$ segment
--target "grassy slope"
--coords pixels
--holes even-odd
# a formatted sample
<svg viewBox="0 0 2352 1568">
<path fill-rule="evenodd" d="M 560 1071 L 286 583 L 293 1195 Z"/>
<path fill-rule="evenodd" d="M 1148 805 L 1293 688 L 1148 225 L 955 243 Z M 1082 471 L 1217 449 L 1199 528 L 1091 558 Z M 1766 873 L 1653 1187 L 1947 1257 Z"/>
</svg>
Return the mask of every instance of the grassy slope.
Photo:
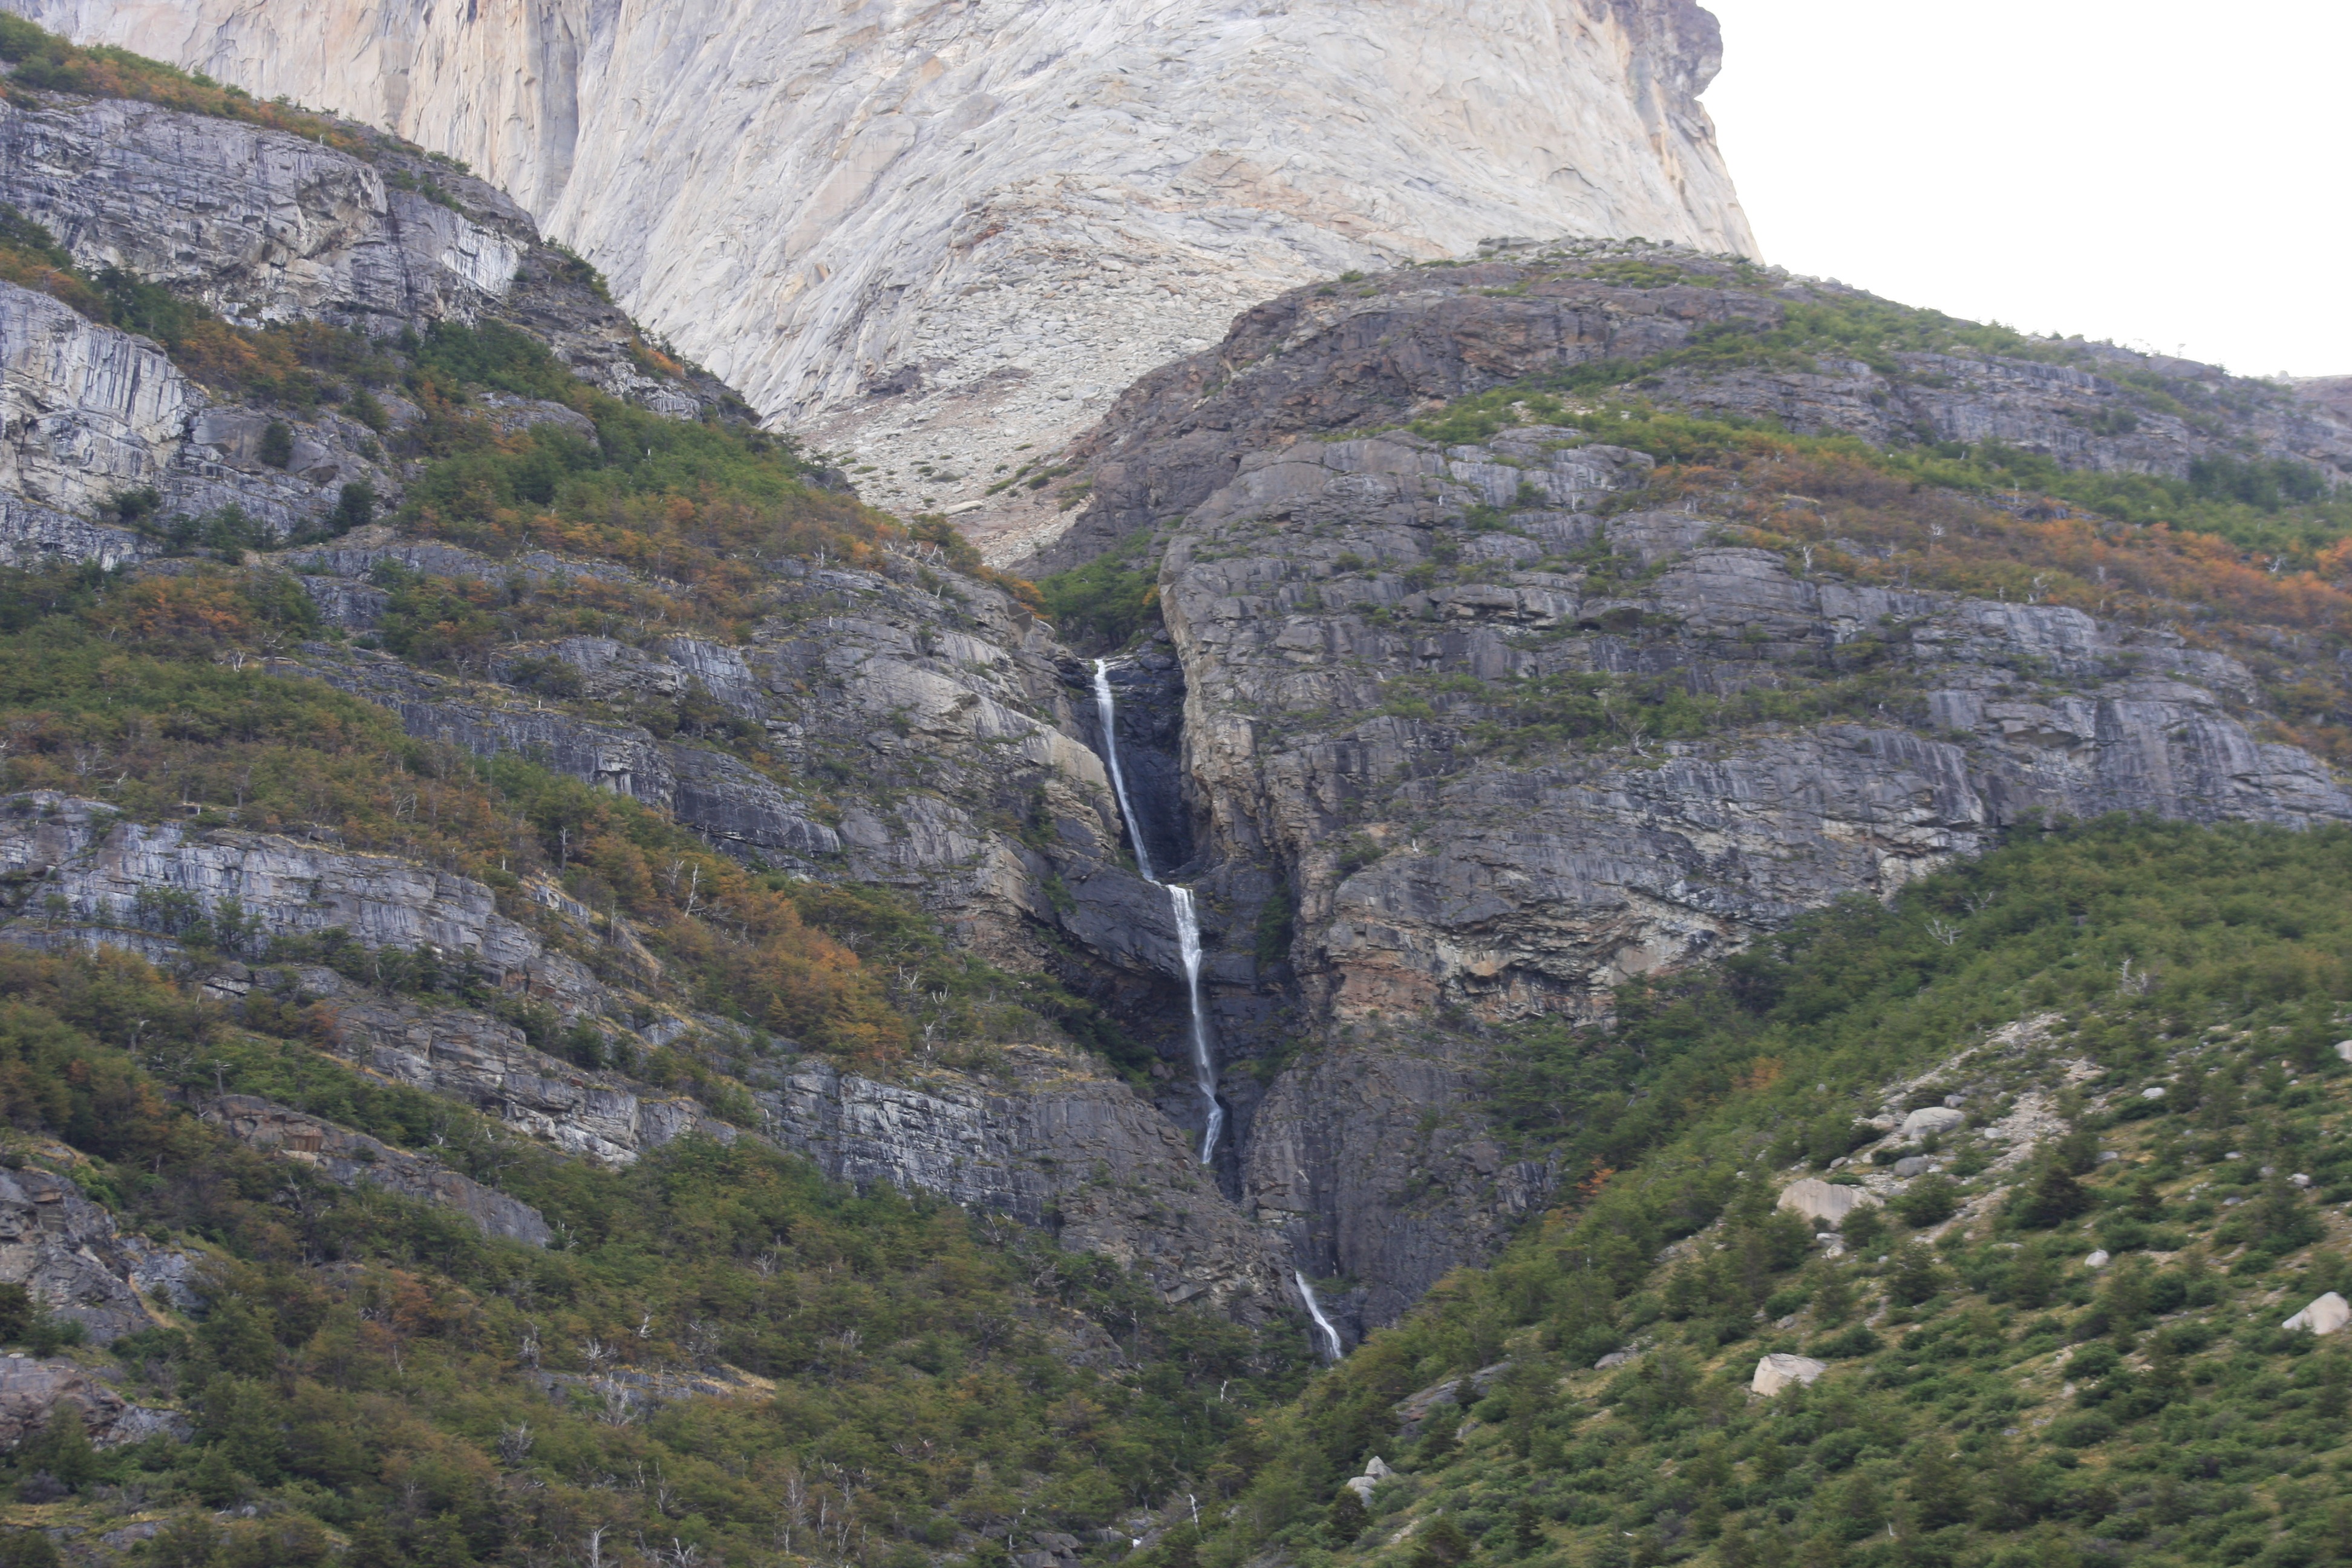
<svg viewBox="0 0 2352 1568">
<path fill-rule="evenodd" d="M 1528 1033 L 1507 1048 L 1497 1091 L 1527 1137 L 1558 1153 L 1578 1192 L 1488 1269 L 1464 1273 L 1228 1452 L 1235 1504 L 1223 1529 L 1156 1547 L 1159 1562 L 1235 1562 L 1272 1543 L 1297 1562 L 1998 1563 L 2324 1562 L 2352 1549 L 2352 1472 L 2338 1457 L 2352 1356 L 2277 1324 L 2323 1289 L 2352 1289 L 2340 1205 L 2352 1195 L 2351 1079 L 2334 1050 L 2352 994 L 2352 833 L 2116 824 L 2037 835 L 1913 889 L 1893 908 L 1841 907 L 1715 973 L 1625 994 L 1623 1023 L 1608 1036 Z M 1897 1110 L 1962 1090 L 1980 1121 L 2038 1094 L 2069 1131 L 2006 1165 L 2007 1145 L 1965 1131 L 1943 1143 L 1949 1176 L 1915 1180 L 1881 1233 L 1835 1261 L 1771 1205 L 1776 1184 L 1844 1154 L 1890 1092 L 1924 1075 Z M 1408 1443 L 1393 1405 L 1419 1388 L 1508 1362 L 1466 1412 L 1446 1405 Z M 1746 1389 L 1759 1355 L 1785 1350 L 1821 1356 L 1832 1369 L 1814 1389 L 1765 1402 Z M 1407 1472 L 1375 1493 L 1371 1522 L 1336 1486 L 1378 1453 Z M 1613 1373 L 1591 1370 L 1601 1354 L 1630 1345 L 1639 1358 Z M 2046 1015 L 2050 1023 L 2020 1044 L 2002 1026 Z M 2117 1255 L 2103 1272 L 2081 1265 L 2095 1245 Z"/>
</svg>

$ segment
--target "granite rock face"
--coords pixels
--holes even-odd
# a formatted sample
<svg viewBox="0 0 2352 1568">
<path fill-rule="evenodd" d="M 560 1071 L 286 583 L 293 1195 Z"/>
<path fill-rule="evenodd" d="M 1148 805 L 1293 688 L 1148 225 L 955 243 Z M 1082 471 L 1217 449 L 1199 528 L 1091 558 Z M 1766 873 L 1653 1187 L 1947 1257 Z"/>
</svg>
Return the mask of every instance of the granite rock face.
<svg viewBox="0 0 2352 1568">
<path fill-rule="evenodd" d="M 349 0 L 296 14 L 218 0 L 167 7 L 11 0 L 11 8 L 82 41 L 117 43 L 248 88 L 352 114 L 466 160 L 605 270 L 629 310 L 746 392 L 755 405 L 885 468 L 875 493 L 886 502 L 982 503 L 993 467 L 1018 445 L 1055 447 L 1153 364 L 1216 341 L 1238 310 L 1309 279 L 1462 253 L 1511 235 L 1640 236 L 1738 252 L 1753 247 L 1698 97 L 1721 62 L 1715 18 L 1687 0 L 1325 0 L 1240 11 L 1205 0 L 957 4 L 917 8 L 719 0 L 641 11 L 571 0 L 476 12 L 397 0 Z M 951 479 L 918 482 L 916 460 Z"/>
</svg>

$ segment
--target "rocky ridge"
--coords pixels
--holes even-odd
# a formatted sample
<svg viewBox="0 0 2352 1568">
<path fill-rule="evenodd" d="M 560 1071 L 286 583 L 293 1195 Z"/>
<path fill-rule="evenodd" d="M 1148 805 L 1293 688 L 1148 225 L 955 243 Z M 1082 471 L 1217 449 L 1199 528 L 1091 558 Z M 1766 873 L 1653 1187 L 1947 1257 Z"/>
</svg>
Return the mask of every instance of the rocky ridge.
<svg viewBox="0 0 2352 1568">
<path fill-rule="evenodd" d="M 744 391 L 756 405 L 876 468 L 871 493 L 890 505 L 971 506 L 1019 449 L 1050 450 L 1097 416 L 1134 376 L 1222 337 L 1235 310 L 1313 278 L 1471 251 L 1482 239 L 1512 234 L 1642 236 L 1737 252 L 1754 247 L 1697 98 L 1720 64 L 1715 18 L 1688 0 L 1515 0 L 1502 7 L 1328 0 L 1242 14 L 1216 5 L 962 3 L 910 9 L 708 3 L 688 15 L 537 5 L 488 15 L 352 2 L 292 16 L 226 3 L 171 8 L 14 0 L 10 8 L 80 41 L 122 45 L 273 97 L 283 94 L 388 128 L 468 163 L 606 271 L 630 310 Z"/>
<path fill-rule="evenodd" d="M 587 381 L 614 395 L 677 418 L 734 405 L 708 376 L 647 371 L 631 323 L 591 288 L 578 264 L 541 245 L 529 217 L 495 189 L 378 137 L 365 158 L 281 131 L 128 100 L 16 89 L 0 108 L 0 203 L 48 231 L 85 272 L 120 268 L 247 326 L 320 321 L 375 338 L 495 318 L 527 325 Z M 156 542 L 122 523 L 123 498 L 152 491 L 151 527 L 233 509 L 280 539 L 320 531 L 356 485 L 379 503 L 397 503 L 407 474 L 383 445 L 423 416 L 415 405 L 387 392 L 381 431 L 335 405 L 297 412 L 211 391 L 182 372 L 153 342 L 84 318 L 63 300 L 0 281 L 0 560 L 96 559 L 111 564 L 155 554 Z M 274 424 L 287 428 L 288 453 L 265 460 L 264 440 Z M 518 425 L 551 416 L 519 405 L 509 417 Z"/>
<path fill-rule="evenodd" d="M 1026 504 L 981 536 L 992 557 L 1040 574 L 1083 563 L 1192 510 L 1234 479 L 1244 457 L 1307 437 L 1387 429 L 1456 400 L 1538 377 L 1582 375 L 1581 385 L 1696 414 L 1756 420 L 1804 435 L 1845 435 L 1895 449 L 1991 442 L 2047 458 L 2066 469 L 2186 478 L 2200 458 L 2252 456 L 2305 463 L 2335 482 L 2352 475 L 2352 421 L 2321 382 L 2284 387 L 2189 362 L 2076 341 L 2040 345 L 2043 357 L 1967 347 L 1880 351 L 1858 359 L 1852 346 L 1910 312 L 1842 285 L 1672 247 L 1582 243 L 1293 289 L 1244 313 L 1216 347 L 1165 364 L 1133 384 L 1099 423 L 1072 443 Z"/>
<path fill-rule="evenodd" d="M 1477 1033 L 1423 1022 L 1598 1016 L 1619 981 L 1705 961 L 1849 891 L 1882 896 L 2036 813 L 2315 822 L 2352 818 L 2352 797 L 2316 758 L 2248 733 L 2256 685 L 2243 666 L 2165 633 L 2105 624 L 2073 609 L 1876 589 L 1797 574 L 1776 552 L 1709 543 L 1721 528 L 1699 511 L 1571 511 L 1643 485 L 1650 459 L 1561 429 L 1524 426 L 1486 445 L 1444 447 L 1405 433 L 1255 452 L 1171 534 L 1160 574 L 1161 604 L 1187 678 L 1186 763 L 1209 862 L 1252 871 L 1226 898 L 1225 931 L 1263 929 L 1249 890 L 1270 864 L 1292 891 L 1295 925 L 1277 977 L 1322 1024 L 1318 1047 L 1257 1096 L 1232 1074 L 1244 1146 L 1243 1202 L 1330 1272 L 1373 1281 L 1372 1320 L 1388 1317 L 1548 1192 L 1552 1172 L 1507 1161 L 1479 1131 Z M 1644 739 L 1633 689 L 1645 679 L 1719 699 L 1857 679 L 1871 680 L 1844 713 L 1809 722 L 1721 722 L 1705 740 Z M 1564 681 L 1628 705 L 1577 741 L 1482 739 L 1533 690 Z M 1638 580 L 1591 572 L 1618 561 Z"/>
</svg>

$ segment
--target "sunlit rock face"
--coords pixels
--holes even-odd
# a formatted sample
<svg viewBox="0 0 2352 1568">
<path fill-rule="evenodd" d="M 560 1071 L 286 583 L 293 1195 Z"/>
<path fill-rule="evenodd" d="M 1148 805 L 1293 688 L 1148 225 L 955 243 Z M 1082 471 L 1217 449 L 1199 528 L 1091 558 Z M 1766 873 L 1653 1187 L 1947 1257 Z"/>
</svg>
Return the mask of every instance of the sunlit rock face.
<svg viewBox="0 0 2352 1568">
<path fill-rule="evenodd" d="M 118 43 L 251 89 L 374 121 L 470 164 L 605 270 L 622 304 L 776 416 L 877 466 L 862 488 L 884 503 L 970 504 L 1015 449 L 1050 452 L 1146 368 L 1214 342 L 1245 306 L 1312 279 L 1463 253 L 1504 237 L 1643 237 L 1747 253 L 1753 242 L 1696 96 L 1718 68 L 1715 19 L 1688 0 L 941 0 L 932 4 L 595 0 L 337 0 L 292 7 L 245 0 L 8 0 L 9 7 L 81 40 Z"/>
</svg>

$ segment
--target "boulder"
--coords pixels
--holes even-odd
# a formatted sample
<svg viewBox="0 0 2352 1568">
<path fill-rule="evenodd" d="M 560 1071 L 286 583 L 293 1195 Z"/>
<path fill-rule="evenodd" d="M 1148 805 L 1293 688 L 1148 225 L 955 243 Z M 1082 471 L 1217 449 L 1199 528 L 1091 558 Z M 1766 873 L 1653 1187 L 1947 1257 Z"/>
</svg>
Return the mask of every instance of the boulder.
<svg viewBox="0 0 2352 1568">
<path fill-rule="evenodd" d="M 1759 1361 L 1751 1383 L 1751 1392 L 1769 1398 L 1792 1386 L 1811 1384 L 1827 1370 L 1824 1363 L 1804 1356 L 1783 1352 L 1767 1354 Z"/>
<path fill-rule="evenodd" d="M 1368 1504 L 1373 1491 L 1380 1482 L 1393 1473 L 1381 1457 L 1375 1456 L 1369 1461 L 1364 1474 L 1348 1479 L 1344 1484 Z"/>
<path fill-rule="evenodd" d="M 1915 1110 L 1906 1117 L 1899 1130 L 1899 1135 L 1906 1138 L 1920 1138 L 1951 1131 L 1965 1124 L 1966 1117 L 1962 1111 L 1948 1106 L 1930 1106 Z"/>
<path fill-rule="evenodd" d="M 1932 1171 L 1934 1164 L 1927 1156 L 1912 1155 L 1897 1160 L 1892 1167 L 1895 1176 L 1906 1179 Z"/>
<path fill-rule="evenodd" d="M 2095 1249 L 2083 1259 L 2083 1266 L 2087 1269 L 2095 1270 L 2103 1268 L 2111 1261 L 2110 1254 L 2105 1249 Z"/>
<path fill-rule="evenodd" d="M 1841 1226 L 1844 1217 L 1858 1207 L 1878 1205 L 1882 1201 L 1874 1194 L 1860 1187 L 1839 1185 L 1815 1178 L 1805 1178 L 1790 1184 L 1779 1195 L 1778 1206 L 1795 1213 L 1820 1226 L 1833 1228 Z"/>
<path fill-rule="evenodd" d="M 2306 1331 L 2315 1335 L 2328 1335 L 2342 1330 L 2352 1319 L 2352 1304 L 2334 1290 L 2318 1297 L 2282 1324 L 2283 1329 L 2292 1331 Z"/>
</svg>

